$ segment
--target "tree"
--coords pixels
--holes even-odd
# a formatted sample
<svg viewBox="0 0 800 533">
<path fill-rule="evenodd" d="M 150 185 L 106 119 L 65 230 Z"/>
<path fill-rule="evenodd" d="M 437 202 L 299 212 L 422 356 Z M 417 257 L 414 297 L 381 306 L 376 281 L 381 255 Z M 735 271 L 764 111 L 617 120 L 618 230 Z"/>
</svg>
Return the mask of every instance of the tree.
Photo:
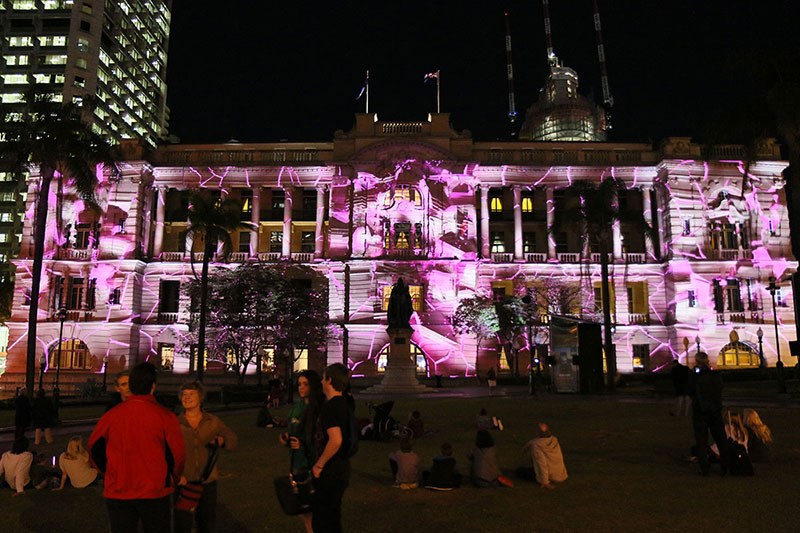
<svg viewBox="0 0 800 533">
<path fill-rule="evenodd" d="M 526 287 L 526 295 L 521 299 L 525 305 L 523 310 L 525 323 L 531 327 L 539 337 L 549 338 L 549 324 L 552 316 L 569 316 L 580 317 L 583 313 L 583 299 L 582 288 L 577 284 L 562 283 L 551 277 L 536 279 Z"/>
<path fill-rule="evenodd" d="M 476 336 L 479 349 L 482 340 L 494 337 L 501 347 L 508 345 L 520 334 L 524 331 L 526 318 L 525 311 L 526 307 L 520 298 L 513 296 L 506 296 L 494 298 L 487 295 L 475 295 L 475 296 L 461 300 L 451 319 L 451 323 L 457 332 L 463 334 L 472 334 Z M 514 370 L 516 374 L 516 361 L 514 361 Z"/>
<path fill-rule="evenodd" d="M 0 163 L 6 169 L 12 171 L 18 180 L 24 180 L 31 167 L 39 166 L 39 186 L 36 192 L 33 239 L 34 247 L 31 275 L 31 298 L 29 311 L 26 368 L 26 385 L 29 395 L 34 391 L 40 289 L 50 185 L 54 177 L 63 176 L 76 191 L 87 206 L 96 208 L 95 193 L 98 165 L 103 165 L 104 171 L 117 176 L 118 172 L 114 156 L 115 150 L 105 138 L 93 132 L 90 126 L 81 120 L 81 108 L 71 104 L 63 105 L 52 101 L 51 97 L 34 89 L 26 93 L 26 102 L 21 112 L 4 110 L 4 120 L 0 128 Z"/>
<path fill-rule="evenodd" d="M 646 222 L 641 212 L 627 211 L 620 209 L 619 198 L 626 189 L 624 184 L 612 177 L 598 183 L 584 180 L 575 181 L 566 190 L 566 195 L 579 200 L 567 205 L 559 215 L 562 225 L 582 236 L 584 247 L 590 243 L 599 249 L 601 270 L 601 286 L 605 355 L 608 373 L 607 384 L 609 391 L 613 391 L 615 387 L 616 369 L 616 355 L 611 330 L 611 321 L 608 258 L 612 241 L 612 229 L 615 224 L 623 224 L 640 230 L 652 239 L 654 237 L 651 226 Z"/>
<path fill-rule="evenodd" d="M 252 224 L 240 221 L 241 206 L 238 201 L 229 198 L 225 199 L 215 198 L 208 191 L 193 193 L 190 197 L 190 205 L 188 214 L 189 224 L 187 231 L 187 238 L 193 241 L 199 237 L 204 242 L 202 266 L 200 280 L 200 309 L 196 363 L 198 381 L 202 382 L 204 369 L 205 353 L 206 316 L 208 304 L 208 285 L 209 265 L 217 250 L 219 243 L 222 261 L 227 260 L 232 250 L 231 232 L 244 229 L 251 230 Z M 194 270 L 194 252 L 190 251 L 191 262 Z"/>
</svg>

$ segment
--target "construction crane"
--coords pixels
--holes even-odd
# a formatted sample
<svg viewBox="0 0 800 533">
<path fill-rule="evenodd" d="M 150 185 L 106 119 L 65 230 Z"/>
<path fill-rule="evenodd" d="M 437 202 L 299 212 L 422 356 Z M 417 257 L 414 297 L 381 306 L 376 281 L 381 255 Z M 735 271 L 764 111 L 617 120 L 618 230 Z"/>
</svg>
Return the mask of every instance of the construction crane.
<svg viewBox="0 0 800 533">
<path fill-rule="evenodd" d="M 515 100 L 513 76 L 512 51 L 510 25 L 508 13 L 506 11 L 505 15 L 506 35 L 505 39 L 507 66 L 508 94 L 509 104 L 508 116 L 511 123 L 515 123 L 517 115 Z"/>
<path fill-rule="evenodd" d="M 593 0 L 593 15 L 598 56 L 601 72 L 601 84 L 603 96 L 603 106 L 605 110 L 606 128 L 611 130 L 611 110 L 614 104 L 614 100 L 610 90 L 608 79 L 602 35 L 601 24 L 597 0 Z M 545 25 L 550 25 L 547 21 Z"/>
</svg>

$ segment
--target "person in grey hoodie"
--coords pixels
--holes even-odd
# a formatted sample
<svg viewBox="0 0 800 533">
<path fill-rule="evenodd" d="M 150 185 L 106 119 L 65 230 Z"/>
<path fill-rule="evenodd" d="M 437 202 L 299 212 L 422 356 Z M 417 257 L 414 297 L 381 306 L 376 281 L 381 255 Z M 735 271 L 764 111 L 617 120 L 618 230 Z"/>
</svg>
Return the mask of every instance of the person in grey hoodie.
<svg viewBox="0 0 800 533">
<path fill-rule="evenodd" d="M 553 482 L 561 483 L 567 479 L 567 474 L 559 441 L 551 432 L 547 424 L 539 423 L 538 427 L 539 431 L 537 436 L 526 444 L 523 449 L 531 458 L 536 481 L 544 488 L 553 489 Z"/>
</svg>

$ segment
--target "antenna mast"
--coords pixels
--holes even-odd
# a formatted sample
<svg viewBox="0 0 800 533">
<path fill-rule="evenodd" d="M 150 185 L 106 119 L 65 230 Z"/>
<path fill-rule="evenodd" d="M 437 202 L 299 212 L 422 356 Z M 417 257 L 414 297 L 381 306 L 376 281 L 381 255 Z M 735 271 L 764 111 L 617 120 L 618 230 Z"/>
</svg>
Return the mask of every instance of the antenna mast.
<svg viewBox="0 0 800 533">
<path fill-rule="evenodd" d="M 603 42 L 602 37 L 601 24 L 597 0 L 593 0 L 593 16 L 594 22 L 598 56 L 601 72 L 601 82 L 603 97 L 603 103 L 605 110 L 606 126 L 607 130 L 612 128 L 611 121 L 611 109 L 614 104 L 614 100 L 611 94 L 608 80 Z"/>
<path fill-rule="evenodd" d="M 549 0 L 543 0 L 544 25 L 546 42 L 546 50 L 547 60 L 548 64 L 551 64 L 554 56 L 551 32 L 550 16 L 549 9 Z"/>
<path fill-rule="evenodd" d="M 513 124 L 516 120 L 517 113 L 515 105 L 515 101 L 513 77 L 512 50 L 509 16 L 507 12 L 505 14 L 506 34 L 505 41 L 507 61 L 507 70 L 509 107 L 508 116 L 511 123 Z"/>
</svg>

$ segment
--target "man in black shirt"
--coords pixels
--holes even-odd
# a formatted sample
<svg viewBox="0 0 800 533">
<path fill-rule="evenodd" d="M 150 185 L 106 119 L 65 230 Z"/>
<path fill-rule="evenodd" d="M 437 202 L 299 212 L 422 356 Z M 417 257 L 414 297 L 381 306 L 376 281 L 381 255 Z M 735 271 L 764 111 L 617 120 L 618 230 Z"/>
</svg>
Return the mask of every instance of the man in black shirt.
<svg viewBox="0 0 800 533">
<path fill-rule="evenodd" d="M 349 383 L 348 371 L 343 365 L 337 363 L 327 367 L 323 375 L 322 385 L 326 400 L 320 411 L 320 419 L 322 432 L 318 432 L 317 445 L 318 458 L 312 469 L 315 480 L 315 492 L 313 506 L 312 525 L 314 533 L 337 533 L 342 531 L 341 518 L 341 506 L 343 494 L 349 483 L 350 471 L 349 453 L 350 445 L 350 417 L 353 416 L 343 394 Z"/>
<path fill-rule="evenodd" d="M 708 453 L 708 436 L 710 432 L 719 450 L 721 467 L 724 475 L 727 471 L 727 441 L 722 414 L 722 381 L 720 375 L 710 367 L 708 356 L 705 352 L 698 352 L 695 357 L 696 367 L 689 381 L 689 391 L 692 398 L 692 419 L 698 456 L 702 475 L 708 475 L 710 468 Z"/>
</svg>

